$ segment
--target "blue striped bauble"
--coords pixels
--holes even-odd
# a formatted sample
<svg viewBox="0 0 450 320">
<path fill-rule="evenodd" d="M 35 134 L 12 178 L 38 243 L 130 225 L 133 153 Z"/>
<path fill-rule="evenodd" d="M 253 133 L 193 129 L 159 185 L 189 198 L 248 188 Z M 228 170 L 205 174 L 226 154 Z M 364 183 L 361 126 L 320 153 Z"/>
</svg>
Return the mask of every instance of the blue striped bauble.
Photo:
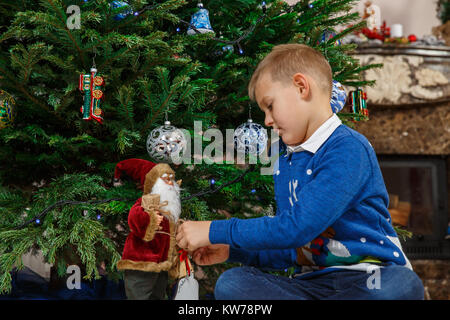
<svg viewBox="0 0 450 320">
<path fill-rule="evenodd" d="M 342 110 L 346 102 L 347 98 L 347 94 L 345 89 L 342 85 L 342 84 L 335 80 L 333 80 L 332 93 L 330 104 L 333 112 L 337 113 Z"/>
</svg>

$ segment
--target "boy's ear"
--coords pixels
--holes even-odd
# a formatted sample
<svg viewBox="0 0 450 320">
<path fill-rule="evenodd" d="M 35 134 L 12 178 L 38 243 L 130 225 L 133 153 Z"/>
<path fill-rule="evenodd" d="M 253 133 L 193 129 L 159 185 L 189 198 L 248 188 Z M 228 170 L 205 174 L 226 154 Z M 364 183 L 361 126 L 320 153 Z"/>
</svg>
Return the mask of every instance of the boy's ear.
<svg viewBox="0 0 450 320">
<path fill-rule="evenodd" d="M 309 80 L 304 74 L 300 73 L 297 73 L 293 75 L 293 83 L 299 90 L 301 95 L 305 97 L 306 97 L 309 95 L 310 87 Z"/>
</svg>

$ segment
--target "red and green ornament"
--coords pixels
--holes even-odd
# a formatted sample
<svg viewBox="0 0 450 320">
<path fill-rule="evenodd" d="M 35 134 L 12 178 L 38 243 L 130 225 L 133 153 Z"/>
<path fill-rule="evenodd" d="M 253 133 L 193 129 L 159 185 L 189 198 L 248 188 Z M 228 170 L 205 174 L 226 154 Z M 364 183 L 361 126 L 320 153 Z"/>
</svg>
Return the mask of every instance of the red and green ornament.
<svg viewBox="0 0 450 320">
<path fill-rule="evenodd" d="M 3 90 L 0 90 L 0 130 L 5 128 L 8 127 L 12 126 L 14 119 L 14 112 L 15 100 L 10 94 Z"/>
<path fill-rule="evenodd" d="M 317 43 L 318 44 L 326 42 L 330 40 L 336 36 L 336 33 L 331 30 L 327 30 L 329 29 L 326 30 L 322 33 L 320 38 Z M 334 44 L 337 46 L 341 45 L 341 43 L 340 39 L 334 41 Z"/>
<path fill-rule="evenodd" d="M 93 119 L 101 124 L 103 120 L 102 115 L 102 110 L 100 107 L 100 103 L 103 98 L 104 100 L 104 94 L 102 88 L 105 84 L 103 77 L 97 75 L 97 69 L 92 67 L 89 74 L 84 74 L 80 75 L 79 88 L 82 93 L 84 93 L 84 97 L 83 104 L 80 110 L 83 116 L 83 119 L 88 121 Z"/>
<path fill-rule="evenodd" d="M 369 111 L 367 107 L 367 96 L 365 92 L 360 88 L 356 89 L 358 90 L 351 91 L 349 95 L 352 111 L 354 115 L 356 121 L 363 120 L 368 120 L 369 118 Z"/>
</svg>

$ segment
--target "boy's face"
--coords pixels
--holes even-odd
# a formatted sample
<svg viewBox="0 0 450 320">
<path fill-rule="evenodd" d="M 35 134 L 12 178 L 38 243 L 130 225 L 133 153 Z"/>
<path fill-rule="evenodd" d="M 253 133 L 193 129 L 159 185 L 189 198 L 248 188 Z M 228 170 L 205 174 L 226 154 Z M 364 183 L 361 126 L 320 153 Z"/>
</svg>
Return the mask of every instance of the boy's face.
<svg viewBox="0 0 450 320">
<path fill-rule="evenodd" d="M 309 86 L 307 79 L 304 75 L 298 74 L 294 75 L 291 83 L 283 83 L 279 81 L 273 81 L 269 72 L 264 72 L 257 82 L 255 88 L 255 98 L 260 108 L 265 114 L 265 125 L 274 129 L 278 134 L 286 145 L 297 145 L 305 142 L 306 133 L 310 117 L 310 110 L 309 105 L 306 100 L 309 96 Z"/>
</svg>

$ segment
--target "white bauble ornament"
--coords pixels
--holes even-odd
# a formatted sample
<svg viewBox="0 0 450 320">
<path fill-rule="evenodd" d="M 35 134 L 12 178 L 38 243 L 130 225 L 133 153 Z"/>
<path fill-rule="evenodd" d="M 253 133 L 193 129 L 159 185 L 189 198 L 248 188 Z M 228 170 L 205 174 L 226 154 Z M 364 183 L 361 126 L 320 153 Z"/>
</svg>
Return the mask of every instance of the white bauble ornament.
<svg viewBox="0 0 450 320">
<path fill-rule="evenodd" d="M 252 122 L 254 120 L 250 119 L 246 122 L 237 127 L 234 133 L 234 144 L 237 151 L 252 155 L 259 155 L 265 150 L 267 143 L 268 137 L 267 130 L 259 124 Z"/>
<path fill-rule="evenodd" d="M 170 121 L 166 121 L 163 126 L 158 127 L 151 131 L 147 139 L 146 147 L 147 151 L 151 158 L 157 161 L 161 162 L 172 163 L 174 159 L 178 159 L 182 157 L 184 152 L 186 148 L 187 142 L 184 133 L 179 129 L 171 125 Z"/>
</svg>

